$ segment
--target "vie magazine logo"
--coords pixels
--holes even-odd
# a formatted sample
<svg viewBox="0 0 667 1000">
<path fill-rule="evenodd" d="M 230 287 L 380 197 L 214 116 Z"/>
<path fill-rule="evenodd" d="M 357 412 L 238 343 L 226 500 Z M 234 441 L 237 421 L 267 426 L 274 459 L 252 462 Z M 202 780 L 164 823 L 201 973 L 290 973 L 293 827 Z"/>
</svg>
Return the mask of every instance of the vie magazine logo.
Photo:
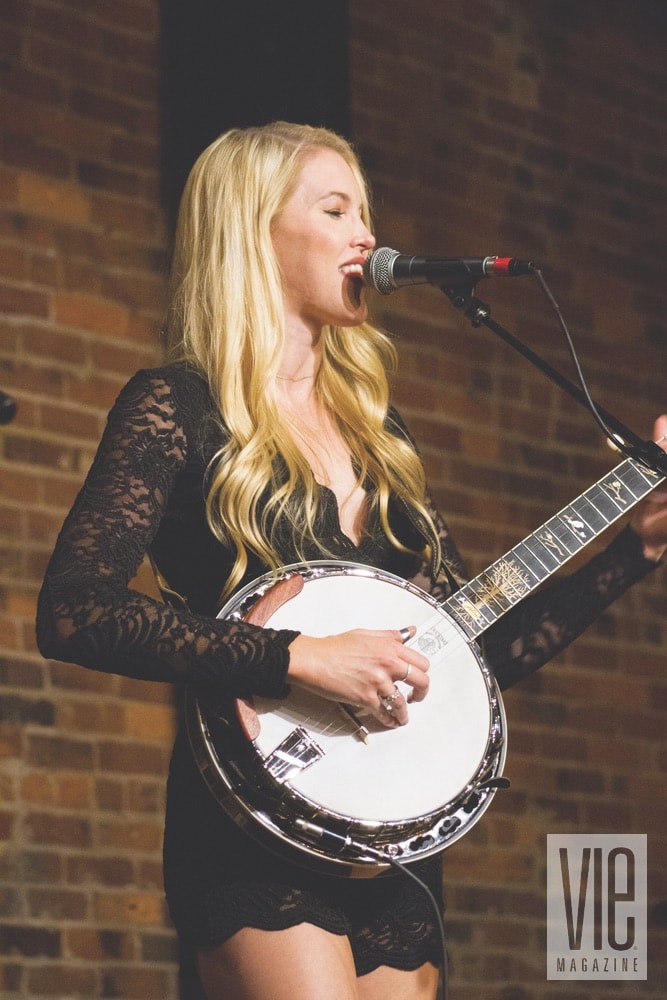
<svg viewBox="0 0 667 1000">
<path fill-rule="evenodd" d="M 547 980 L 645 980 L 647 976 L 647 835 L 587 834 L 555 834 L 547 836 Z"/>
</svg>

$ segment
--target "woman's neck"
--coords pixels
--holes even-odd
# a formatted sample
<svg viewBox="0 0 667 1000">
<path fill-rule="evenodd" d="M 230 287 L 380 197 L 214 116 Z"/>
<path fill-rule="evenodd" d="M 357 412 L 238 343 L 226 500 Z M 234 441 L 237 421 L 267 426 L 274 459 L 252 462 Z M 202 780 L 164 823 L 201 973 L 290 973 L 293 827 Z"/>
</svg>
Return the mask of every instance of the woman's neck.
<svg viewBox="0 0 667 1000">
<path fill-rule="evenodd" d="M 284 350 L 277 376 L 278 385 L 292 385 L 310 381 L 314 382 L 321 363 L 322 353 L 322 332 L 320 328 L 312 328 L 302 320 L 288 319 L 286 329 Z"/>
</svg>

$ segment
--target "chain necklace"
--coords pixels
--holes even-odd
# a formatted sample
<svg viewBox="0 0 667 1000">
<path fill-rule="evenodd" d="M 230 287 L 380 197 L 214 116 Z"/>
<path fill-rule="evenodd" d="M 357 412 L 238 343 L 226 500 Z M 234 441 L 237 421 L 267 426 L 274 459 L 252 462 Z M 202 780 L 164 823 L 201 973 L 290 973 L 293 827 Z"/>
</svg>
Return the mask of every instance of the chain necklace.
<svg viewBox="0 0 667 1000">
<path fill-rule="evenodd" d="M 276 375 L 276 379 L 282 381 L 293 383 L 303 382 L 304 381 L 315 378 L 315 374 L 312 374 L 296 378 Z"/>
</svg>

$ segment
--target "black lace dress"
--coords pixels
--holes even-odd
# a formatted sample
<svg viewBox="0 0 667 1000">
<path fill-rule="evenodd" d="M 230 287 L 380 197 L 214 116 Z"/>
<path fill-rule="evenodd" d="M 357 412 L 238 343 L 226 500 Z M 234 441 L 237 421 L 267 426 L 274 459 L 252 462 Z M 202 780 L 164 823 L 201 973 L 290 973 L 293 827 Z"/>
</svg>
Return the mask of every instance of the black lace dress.
<svg viewBox="0 0 667 1000">
<path fill-rule="evenodd" d="M 285 696 L 289 645 L 298 633 L 218 620 L 219 600 L 233 557 L 212 535 L 206 523 L 203 488 L 206 466 L 224 438 L 204 380 L 182 364 L 137 373 L 118 398 L 88 477 L 62 529 L 40 594 L 37 627 L 38 645 L 45 656 L 135 678 L 182 684 L 217 684 L 235 695 Z M 349 880 L 293 866 L 257 844 L 227 818 L 202 781 L 182 731 L 174 745 L 168 785 L 164 859 L 165 885 L 169 907 L 187 959 L 197 945 L 219 942 L 246 925 L 279 930 L 306 921 L 351 938 L 359 975 L 383 965 L 412 970 L 427 961 L 439 963 L 439 938 L 429 902 L 411 880 L 400 878 Z M 566 646 L 613 600 L 655 565 L 643 559 L 638 538 L 627 529 L 581 570 L 510 611 L 485 636 L 486 657 L 504 688 L 530 673 Z M 444 598 L 465 575 L 443 519 L 433 511 L 445 558 L 439 574 L 389 546 L 377 523 L 372 522 L 358 547 L 341 533 L 334 494 L 322 488 L 317 529 L 329 556 L 372 565 L 414 580 Z M 169 585 L 186 599 L 188 611 L 161 603 L 128 587 L 148 550 Z M 419 524 L 397 503 L 392 510 L 393 527 L 405 542 L 416 544 Z M 437 857 L 413 866 L 441 902 L 441 866 Z M 296 561 L 288 535 L 278 544 L 284 564 Z M 266 567 L 252 559 L 245 579 L 261 576 Z M 187 999 L 198 995 L 194 982 L 184 988 Z M 399 417 L 394 414 L 395 433 L 402 433 Z M 305 553 L 308 558 L 322 558 L 320 550 Z"/>
</svg>

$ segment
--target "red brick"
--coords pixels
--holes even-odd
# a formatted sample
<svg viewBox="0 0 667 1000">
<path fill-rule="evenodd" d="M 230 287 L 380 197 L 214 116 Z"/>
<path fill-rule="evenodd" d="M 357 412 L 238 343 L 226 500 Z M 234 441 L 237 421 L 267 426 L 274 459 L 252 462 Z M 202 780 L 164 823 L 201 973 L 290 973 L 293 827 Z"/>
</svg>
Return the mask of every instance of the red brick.
<svg viewBox="0 0 667 1000">
<path fill-rule="evenodd" d="M 26 926 L 8 926 L 2 928 L 0 932 L 1 951 L 5 954 L 17 954 L 30 957 L 39 957 L 59 958 L 61 954 L 61 932 Z"/>
<path fill-rule="evenodd" d="M 96 800 L 97 808 L 102 810 L 119 812 L 123 808 L 124 792 L 122 781 L 103 778 L 96 782 Z"/>
<path fill-rule="evenodd" d="M 36 998 L 42 997 L 65 996 L 92 997 L 97 990 L 97 972 L 88 966 L 82 966 L 66 961 L 57 964 L 51 963 L 46 964 L 42 963 L 30 967 L 26 980 L 26 988 L 29 996 Z"/>
<path fill-rule="evenodd" d="M 112 930 L 91 930 L 83 928 L 72 927 L 64 931 L 63 935 L 68 955 L 88 963 L 92 961 L 101 962 L 111 959 L 120 960 L 132 960 L 136 958 L 134 939 L 133 935 Z"/>
<path fill-rule="evenodd" d="M 128 322 L 127 309 L 115 302 L 98 297 L 74 293 L 59 293 L 54 298 L 54 308 L 57 322 L 63 325 L 115 337 L 122 337 L 126 335 Z"/>
<path fill-rule="evenodd" d="M 130 859 L 93 856 L 86 855 L 67 859 L 66 866 L 66 879 L 69 884 L 91 884 L 116 887 L 132 885 L 135 877 L 134 864 Z"/>
<path fill-rule="evenodd" d="M 158 925 L 164 916 L 164 902 L 162 896 L 145 893 L 115 893 L 109 891 L 96 893 L 95 914 L 97 919 L 103 922 L 124 923 L 131 925 Z"/>
<path fill-rule="evenodd" d="M 148 997 L 162 997 L 166 995 L 168 979 L 165 971 L 145 965 L 140 965 L 133 968 L 129 966 L 106 969 L 103 976 L 103 988 L 107 996 Z"/>
<path fill-rule="evenodd" d="M 73 816 L 69 817 L 52 813 L 32 812 L 26 823 L 26 831 L 30 840 L 34 843 L 66 846 L 71 849 L 80 849 L 89 847 L 91 842 L 90 822 L 88 818 L 83 819 Z"/>
<path fill-rule="evenodd" d="M 29 909 L 29 916 L 43 920 L 51 920 L 58 924 L 65 920 L 81 920 L 86 917 L 88 909 L 85 893 L 61 889 L 55 890 L 37 889 L 29 889 L 27 896 Z"/>
<path fill-rule="evenodd" d="M 99 822 L 96 833 L 96 839 L 100 847 L 117 850 L 148 852 L 156 852 L 160 850 L 163 832 L 161 818 L 157 818 L 153 823 L 149 820 L 134 822 L 130 821 L 114 823 L 108 822 Z"/>
<path fill-rule="evenodd" d="M 47 317 L 49 312 L 49 295 L 34 290 L 3 283 L 0 286 L 0 308 L 3 312 L 38 317 Z"/>
<path fill-rule="evenodd" d="M 99 747 L 99 766 L 107 771 L 128 774 L 163 774 L 165 763 L 165 745 L 158 746 L 147 743 L 130 742 L 129 738 L 119 742 L 101 741 Z"/>
<path fill-rule="evenodd" d="M 101 694 L 112 694 L 117 687 L 117 678 L 112 675 L 92 670 L 76 665 L 53 662 L 50 668 L 51 678 L 54 686 L 69 691 L 74 690 L 78 692 L 95 692 Z"/>
</svg>

